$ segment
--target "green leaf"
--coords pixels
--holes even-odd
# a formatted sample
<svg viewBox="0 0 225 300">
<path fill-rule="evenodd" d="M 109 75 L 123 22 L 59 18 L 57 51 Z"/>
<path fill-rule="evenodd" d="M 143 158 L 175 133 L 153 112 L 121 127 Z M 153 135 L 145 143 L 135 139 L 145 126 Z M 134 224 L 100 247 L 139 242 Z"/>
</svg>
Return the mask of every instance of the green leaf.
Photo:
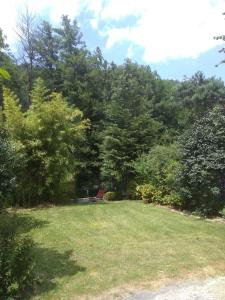
<svg viewBox="0 0 225 300">
<path fill-rule="evenodd" d="M 1 68 L 0 69 L 0 77 L 4 78 L 2 79 L 10 80 L 10 75 L 5 69 Z"/>
</svg>

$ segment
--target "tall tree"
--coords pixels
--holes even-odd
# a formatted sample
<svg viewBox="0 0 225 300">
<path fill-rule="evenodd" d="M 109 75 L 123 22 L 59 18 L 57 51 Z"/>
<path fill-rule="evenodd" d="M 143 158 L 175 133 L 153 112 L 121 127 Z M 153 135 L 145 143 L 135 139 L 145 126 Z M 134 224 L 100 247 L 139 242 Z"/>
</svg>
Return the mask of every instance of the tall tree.
<svg viewBox="0 0 225 300">
<path fill-rule="evenodd" d="M 206 78 L 202 72 L 198 72 L 189 79 L 187 79 L 179 84 L 175 93 L 175 97 L 180 106 L 180 112 L 178 117 L 181 127 L 186 128 L 190 126 L 196 120 L 212 109 L 216 105 L 220 103 L 225 103 L 225 88 L 224 83 L 222 80 L 214 78 Z"/>
<path fill-rule="evenodd" d="M 46 21 L 44 21 L 37 26 L 37 31 L 35 39 L 35 47 L 37 54 L 37 71 L 39 76 L 43 78 L 45 82 L 49 89 L 54 90 L 58 90 L 58 85 L 61 78 L 59 72 L 58 68 L 59 58 L 59 50 L 58 39 L 54 30 L 54 29 L 50 23 Z"/>
<path fill-rule="evenodd" d="M 100 48 L 98 46 L 92 55 L 88 55 L 87 60 L 87 72 L 85 76 L 86 83 L 85 96 L 86 102 L 82 101 L 82 105 L 81 108 L 86 116 L 90 121 L 90 127 L 87 133 L 87 149 L 84 155 L 83 159 L 86 163 L 85 169 L 83 169 L 79 177 L 79 185 L 82 189 L 83 185 L 84 187 L 92 192 L 100 185 L 100 168 L 101 164 L 100 155 L 100 146 L 102 142 L 102 132 L 104 128 L 105 112 L 105 104 L 107 101 L 107 92 L 110 88 L 109 78 L 108 65 L 107 61 L 103 57 Z"/>
<path fill-rule="evenodd" d="M 82 39 L 82 35 L 78 26 L 76 20 L 72 21 L 66 16 L 62 16 L 60 27 L 54 29 L 56 34 L 59 48 L 59 62 L 58 66 L 60 70 L 61 82 L 59 88 L 68 99 L 70 103 L 72 103 L 76 105 L 83 111 L 86 106 L 86 101 L 87 96 L 86 87 L 87 87 L 86 76 L 88 67 L 87 56 L 88 52 Z"/>
<path fill-rule="evenodd" d="M 28 96 L 29 102 L 30 100 L 30 93 L 32 89 L 32 86 L 34 78 L 34 68 L 36 56 L 35 45 L 36 25 L 36 21 L 35 16 L 26 6 L 26 8 L 23 13 L 20 14 L 17 26 L 16 32 L 18 36 L 20 44 L 21 53 L 20 54 L 20 58 L 22 63 L 25 67 L 26 71 L 27 81 Z"/>
<path fill-rule="evenodd" d="M 151 88 L 147 85 L 145 80 L 142 81 L 144 71 L 142 68 L 132 63 L 128 60 L 124 65 L 117 70 L 117 78 L 112 84 L 112 95 L 106 110 L 106 128 L 103 135 L 103 141 L 101 157 L 102 157 L 102 177 L 115 188 L 126 189 L 126 186 L 132 174 L 132 169 L 130 163 L 133 160 L 142 152 L 149 150 L 156 140 L 156 135 L 158 132 L 161 125 L 151 117 L 150 100 L 152 93 Z"/>
<path fill-rule="evenodd" d="M 179 179 L 180 181 L 180 190 L 185 201 L 186 208 L 199 211 L 204 214 L 217 214 L 224 205 L 225 203 L 225 120 L 225 110 L 224 105 L 219 105 L 209 112 L 202 118 L 195 123 L 192 128 L 185 133 L 181 140 L 181 171 Z"/>
<path fill-rule="evenodd" d="M 4 81 L 4 85 L 8 87 L 12 90 L 16 92 L 21 99 L 24 99 L 25 93 L 25 85 L 23 79 L 21 75 L 21 69 L 12 53 L 11 52 L 9 47 L 6 42 L 6 37 L 3 33 L 1 29 L 0 30 L 0 74 L 1 72 L 0 79 L 0 106 L 2 103 L 2 99 L 3 101 L 2 95 L 3 79 Z M 25 107 L 25 103 L 21 103 L 24 105 Z"/>
</svg>

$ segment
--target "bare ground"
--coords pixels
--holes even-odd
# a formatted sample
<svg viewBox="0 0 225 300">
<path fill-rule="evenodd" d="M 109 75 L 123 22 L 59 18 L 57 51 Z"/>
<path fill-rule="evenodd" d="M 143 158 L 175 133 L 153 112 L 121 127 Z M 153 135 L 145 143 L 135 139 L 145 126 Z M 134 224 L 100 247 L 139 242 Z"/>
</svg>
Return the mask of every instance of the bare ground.
<svg viewBox="0 0 225 300">
<path fill-rule="evenodd" d="M 215 277 L 217 278 L 212 278 L 205 280 L 190 282 L 190 281 L 180 284 L 175 284 L 167 286 L 161 289 L 156 291 L 144 290 L 123 299 L 126 300 L 225 300 L 225 277 Z"/>
</svg>

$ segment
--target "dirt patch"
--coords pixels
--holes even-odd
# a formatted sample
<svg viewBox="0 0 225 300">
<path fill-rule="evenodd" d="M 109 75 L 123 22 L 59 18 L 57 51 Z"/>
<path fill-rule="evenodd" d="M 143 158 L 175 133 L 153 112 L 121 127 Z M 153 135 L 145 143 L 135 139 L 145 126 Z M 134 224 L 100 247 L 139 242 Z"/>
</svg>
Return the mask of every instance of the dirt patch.
<svg viewBox="0 0 225 300">
<path fill-rule="evenodd" d="M 136 293 L 128 297 L 124 298 L 124 300 L 225 300 L 225 277 L 218 277 L 216 278 L 211 278 L 204 281 L 197 281 L 187 282 L 180 284 L 176 284 L 167 286 L 157 291 L 147 291 L 147 290 Z"/>
<path fill-rule="evenodd" d="M 160 279 L 153 281 L 134 282 L 110 289 L 99 295 L 94 296 L 94 295 L 77 296 L 71 299 L 74 300 L 143 300 L 152 300 L 150 299 L 159 300 L 225 300 L 225 277 L 221 276 L 218 276 L 218 274 L 224 274 L 225 264 L 218 263 L 212 266 L 207 266 L 192 273 L 186 273 L 182 276 L 171 278 L 165 277 L 161 277 Z M 224 288 L 224 294 L 223 298 L 183 298 L 166 298 L 167 296 L 163 298 L 149 298 L 164 293 L 171 290 L 180 293 L 185 286 L 187 294 L 192 292 L 192 287 L 193 285 L 193 290 L 197 290 L 202 285 L 204 290 L 204 283 L 206 286 L 210 286 L 210 283 L 216 283 L 220 284 L 220 280 L 222 280 L 221 284 Z M 220 286 L 220 291 L 222 288 Z"/>
</svg>

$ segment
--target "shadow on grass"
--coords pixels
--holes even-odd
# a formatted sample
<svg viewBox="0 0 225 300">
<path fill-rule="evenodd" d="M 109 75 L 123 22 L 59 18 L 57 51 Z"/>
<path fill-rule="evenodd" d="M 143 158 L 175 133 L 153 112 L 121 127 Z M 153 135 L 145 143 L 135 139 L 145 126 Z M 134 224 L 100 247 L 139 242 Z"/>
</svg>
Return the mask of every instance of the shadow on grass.
<svg viewBox="0 0 225 300">
<path fill-rule="evenodd" d="M 18 228 L 18 233 L 27 233 L 33 229 L 41 228 L 48 225 L 49 223 L 49 222 L 45 220 L 41 220 L 29 215 L 25 214 L 16 214 L 12 217 L 14 218 Z"/>
<path fill-rule="evenodd" d="M 72 257 L 73 251 L 71 250 L 61 253 L 53 249 L 47 248 L 36 247 L 34 251 L 36 260 L 36 268 L 35 268 L 37 279 L 35 283 L 34 291 L 33 295 L 39 295 L 53 290 L 57 290 L 58 286 L 57 280 L 65 276 L 73 276 L 80 272 L 85 272 L 86 268 L 79 266 L 76 262 Z"/>
<path fill-rule="evenodd" d="M 49 291 L 57 289 L 58 287 L 57 279 L 61 278 L 65 276 L 73 276 L 80 272 L 84 272 L 86 268 L 79 266 L 73 258 L 73 250 L 66 251 L 62 253 L 53 248 L 46 248 L 42 247 L 38 244 L 34 244 L 33 252 L 34 256 L 34 267 L 35 279 L 34 286 L 33 290 L 27 291 L 27 293 L 23 299 L 29 299 L 36 295 L 41 295 Z M 48 225 L 50 223 L 45 220 L 41 220 L 27 214 L 15 213 L 11 213 L 5 212 L 4 215 L 6 216 L 10 223 L 13 222 L 18 233 L 19 234 L 26 234 L 33 229 L 41 228 Z"/>
</svg>

